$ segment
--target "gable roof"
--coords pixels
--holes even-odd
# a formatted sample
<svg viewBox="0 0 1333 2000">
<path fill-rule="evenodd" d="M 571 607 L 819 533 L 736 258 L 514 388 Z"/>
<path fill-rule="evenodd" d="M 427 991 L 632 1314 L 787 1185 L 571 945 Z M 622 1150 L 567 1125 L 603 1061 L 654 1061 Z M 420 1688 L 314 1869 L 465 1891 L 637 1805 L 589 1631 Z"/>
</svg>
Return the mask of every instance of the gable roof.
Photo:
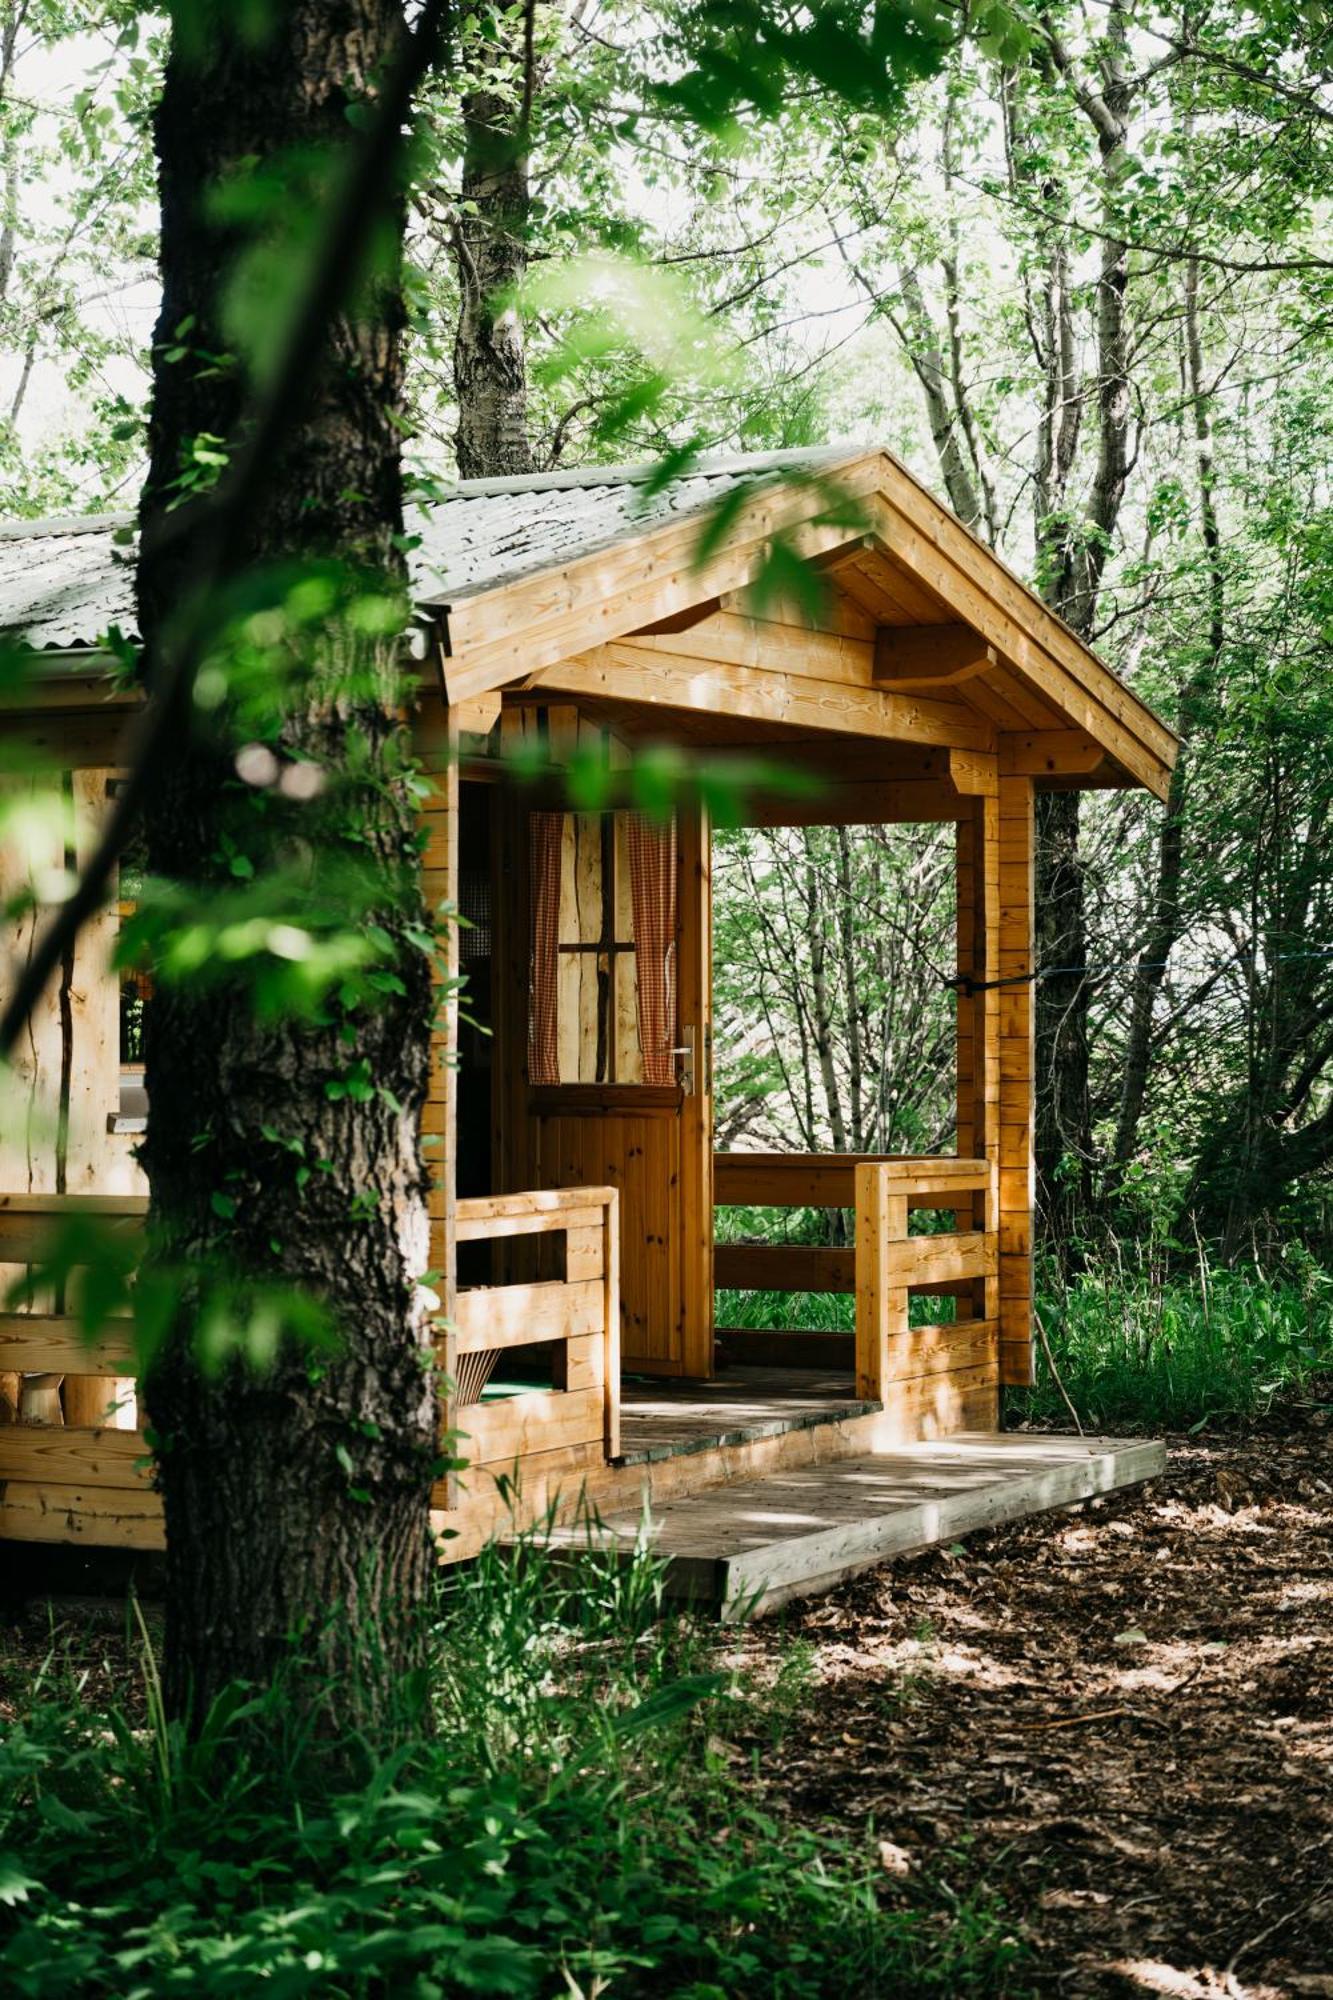
<svg viewBox="0 0 1333 2000">
<path fill-rule="evenodd" d="M 1173 733 L 1024 583 L 889 453 L 850 445 L 702 461 L 661 495 L 646 491 L 655 467 L 642 464 L 464 483 L 408 522 L 420 543 L 409 558 L 416 601 L 445 622 L 450 697 L 463 698 L 502 687 L 744 588 L 759 571 L 776 532 L 831 568 L 835 577 L 883 626 L 964 623 L 995 650 L 996 672 L 950 694 L 999 720 L 998 727 L 1070 728 L 1092 735 L 1129 779 L 1164 796 L 1177 746 Z M 47 650 L 94 649 L 111 624 L 135 637 L 133 516 L 110 515 L 0 525 L 0 631 Z M 699 563 L 700 517 L 726 503 L 728 531 L 707 561 Z M 854 528 L 828 510 L 830 482 L 861 511 Z"/>
<path fill-rule="evenodd" d="M 707 460 L 661 495 L 649 499 L 644 490 L 657 467 L 647 464 L 553 472 L 509 479 L 462 482 L 441 501 L 411 513 L 408 526 L 421 543 L 409 558 L 415 596 L 424 608 L 495 589 L 613 546 L 671 521 L 704 513 L 757 474 L 837 465 L 849 456 L 847 450 L 836 447 Z M 61 650 L 95 646 L 112 624 L 136 639 L 134 514 L 125 512 L 0 523 L 0 634 L 24 638 L 31 646 Z"/>
</svg>

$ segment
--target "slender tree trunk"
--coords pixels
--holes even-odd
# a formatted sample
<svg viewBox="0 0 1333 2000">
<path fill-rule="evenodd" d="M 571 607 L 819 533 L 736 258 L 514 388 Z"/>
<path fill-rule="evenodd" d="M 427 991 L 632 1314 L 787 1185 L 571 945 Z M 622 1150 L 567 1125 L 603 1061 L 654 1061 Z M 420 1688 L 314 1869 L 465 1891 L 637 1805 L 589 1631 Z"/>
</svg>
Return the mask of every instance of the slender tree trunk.
<svg viewBox="0 0 1333 2000">
<path fill-rule="evenodd" d="M 4 141 L 0 148 L 0 201 L 4 204 L 0 218 L 0 305 L 7 303 L 14 270 L 17 240 L 18 170 L 19 163 L 18 146 L 13 118 L 6 116 Z M 29 0 L 10 0 L 0 19 L 0 109 L 8 110 L 19 38 L 29 10 Z"/>
<path fill-rule="evenodd" d="M 1123 1083 L 1114 1150 L 1114 1166 L 1119 1176 L 1134 1156 L 1147 1091 L 1152 1049 L 1152 1027 L 1155 1002 L 1164 982 L 1167 959 L 1182 933 L 1181 887 L 1185 857 L 1185 814 L 1191 743 L 1201 708 L 1213 687 L 1225 640 L 1225 596 L 1220 529 L 1217 513 L 1209 399 L 1204 385 L 1198 307 L 1199 266 L 1192 258 L 1185 269 L 1185 371 L 1194 428 L 1201 536 L 1206 560 L 1209 616 L 1206 649 L 1180 694 L 1177 717 L 1182 747 L 1173 771 L 1158 843 L 1157 869 L 1150 920 L 1135 977 L 1123 1069 Z"/>
<path fill-rule="evenodd" d="M 1077 1234 L 1090 1206 L 1092 1153 L 1089 1084 L 1087 943 L 1084 869 L 1079 849 L 1080 799 L 1077 792 L 1039 792 L 1036 802 L 1035 932 L 1037 964 L 1045 969 L 1036 991 L 1035 1020 L 1037 1079 L 1034 1137 L 1041 1215 L 1050 1246 L 1061 1253 Z"/>
<path fill-rule="evenodd" d="M 959 396 L 930 316 L 917 269 L 905 263 L 899 267 L 898 280 L 905 321 L 900 333 L 905 352 L 920 385 L 942 478 L 951 507 L 965 525 L 978 531 L 984 527 L 982 498 L 970 467 Z"/>
<path fill-rule="evenodd" d="M 848 1063 L 848 1088 L 851 1147 L 855 1152 L 866 1151 L 863 1059 L 863 1015 L 860 1003 L 858 915 L 852 884 L 851 840 L 847 827 L 841 825 L 835 829 L 837 860 L 838 932 L 846 1012 Z"/>
<path fill-rule="evenodd" d="M 527 430 L 527 377 L 523 324 L 512 295 L 526 273 L 529 196 L 527 134 L 534 80 L 531 34 L 533 14 L 529 6 L 519 32 L 510 15 L 498 9 L 473 9 L 464 41 L 464 58 L 475 81 L 462 97 L 463 157 L 459 207 L 452 238 L 461 299 L 453 353 L 454 379 L 459 417 L 456 451 L 462 479 L 522 475 L 534 470 Z M 494 40 L 479 32 L 483 14 L 495 28 Z"/>
<path fill-rule="evenodd" d="M 815 828 L 803 829 L 805 887 L 804 913 L 811 972 L 811 1010 L 813 1035 L 834 1152 L 846 1152 L 847 1130 L 834 1056 L 833 1000 L 829 980 L 829 946 L 828 913 L 819 889 L 825 864 Z"/>
<path fill-rule="evenodd" d="M 334 1000 L 314 1020 L 261 1017 L 240 978 L 157 988 L 145 1065 L 151 1107 L 145 1151 L 155 1260 L 191 1275 L 147 1387 L 167 1534 L 166 1696 L 197 1727 L 209 1701 L 234 1678 L 263 1683 L 301 1637 L 308 1700 L 325 1702 L 336 1727 L 381 1731 L 411 1685 L 421 1602 L 432 1571 L 428 1508 L 437 1430 L 432 1355 L 419 1278 L 428 1264 L 427 1184 L 417 1144 L 433 1010 L 428 958 L 404 936 L 422 922 L 414 796 L 399 722 L 397 646 L 335 608 L 303 651 L 294 634 L 283 647 L 293 671 L 267 745 L 278 768 L 317 773 L 318 782 L 255 790 L 237 779 L 238 713 L 230 695 L 180 747 L 146 814 L 149 866 L 207 908 L 210 898 L 280 863 L 376 883 L 366 917 L 394 939 L 396 987 L 374 1006 Z M 210 190 L 289 159 L 331 158 L 348 143 L 350 107 L 368 105 L 405 32 L 398 0 L 284 0 L 257 42 L 220 9 L 177 30 L 155 128 L 161 193 L 163 302 L 155 340 L 150 469 L 141 509 L 140 618 L 148 642 L 167 629 L 191 555 L 188 537 L 163 532 L 176 481 L 198 435 L 231 436 L 243 401 L 242 371 L 170 356 L 178 343 L 215 355 L 229 345 L 219 322 L 220 287 L 239 243 L 208 220 Z M 328 354 L 249 530 L 251 574 L 294 560 L 353 565 L 377 594 L 400 589 L 401 213 L 395 202 L 383 218 L 378 271 L 329 333 Z M 340 1334 L 336 1353 L 316 1356 L 285 1333 L 268 1370 L 200 1366 L 199 1341 L 217 1321 L 217 1272 L 227 1273 L 232 1311 L 252 1325 L 276 1287 L 326 1300 Z"/>
<path fill-rule="evenodd" d="M 1042 338 L 1036 343 L 1047 381 L 1037 484 L 1037 565 L 1046 602 L 1086 641 L 1093 635 L 1099 594 L 1131 468 L 1129 342 L 1125 311 L 1130 252 L 1119 231 L 1118 190 L 1124 173 L 1130 100 L 1127 23 L 1122 0 L 1110 0 L 1095 81 L 1081 79 L 1058 33 L 1045 22 L 1038 58 L 1049 78 L 1063 81 L 1095 135 L 1099 158 L 1103 216 L 1095 315 L 1097 458 L 1086 507 L 1075 512 L 1070 492 L 1085 387 L 1078 381 L 1065 230 L 1052 229 Z M 1037 986 L 1035 1016 L 1037 1094 L 1034 1139 L 1042 1233 L 1059 1255 L 1076 1239 L 1091 1208 L 1093 1155 L 1089 1077 L 1089 1000 L 1084 872 L 1079 850 L 1079 794 L 1047 793 L 1036 801 L 1037 963 L 1049 969 Z M 1023 174 L 1021 100 L 1015 85 L 1006 104 L 1012 172 Z M 1059 189 L 1046 187 L 1044 205 L 1051 208 Z"/>
</svg>

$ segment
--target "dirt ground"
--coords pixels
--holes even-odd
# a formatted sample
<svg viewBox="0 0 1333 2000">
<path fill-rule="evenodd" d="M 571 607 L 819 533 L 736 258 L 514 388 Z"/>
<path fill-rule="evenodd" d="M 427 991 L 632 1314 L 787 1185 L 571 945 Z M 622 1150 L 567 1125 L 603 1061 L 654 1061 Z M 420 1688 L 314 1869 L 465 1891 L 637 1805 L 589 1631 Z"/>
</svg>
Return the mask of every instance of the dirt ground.
<svg viewBox="0 0 1333 2000">
<path fill-rule="evenodd" d="M 763 1764 L 770 1800 L 808 1821 L 859 1834 L 871 1819 L 889 1872 L 947 1869 L 949 1851 L 965 1845 L 1033 1948 L 1021 1985 L 1043 1995 L 1250 2000 L 1333 1994 L 1333 1382 L 1322 1397 L 1284 1408 L 1230 1438 L 1172 1438 L 1168 1474 L 1147 1486 L 884 1566 L 750 1634 L 742 1650 L 752 1661 L 776 1663 L 795 1635 L 811 1647 L 811 1726 L 793 1728 Z"/>
</svg>

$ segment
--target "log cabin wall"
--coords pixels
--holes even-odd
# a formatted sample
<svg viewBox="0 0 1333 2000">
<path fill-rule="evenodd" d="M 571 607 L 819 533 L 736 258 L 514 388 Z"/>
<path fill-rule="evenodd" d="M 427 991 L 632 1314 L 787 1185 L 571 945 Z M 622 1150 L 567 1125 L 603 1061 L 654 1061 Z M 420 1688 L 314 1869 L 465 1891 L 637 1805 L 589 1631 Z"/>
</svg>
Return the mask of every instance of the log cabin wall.
<svg viewBox="0 0 1333 2000">
<path fill-rule="evenodd" d="M 114 902 L 85 924 L 18 1045 L 0 1116 L 0 1193 L 28 1198 L 145 1194 L 146 1182 L 133 1154 L 134 1136 L 120 1128 L 121 985 L 111 962 L 120 919 Z M 24 961 L 65 876 L 79 869 L 94 843 L 116 773 L 103 763 L 82 762 L 41 779 L 12 779 L 6 784 L 9 835 L 0 856 L 0 903 L 30 897 L 29 905 L 10 927 L 0 968 L 0 992 Z M 106 1425 L 132 1431 L 136 1422 L 133 1378 L 48 1369 L 25 1374 L 0 1370 L 0 1422 L 22 1419 L 81 1428 Z M 64 1319 L 69 1301 L 44 1291 L 24 1311 Z M 97 755 L 96 740 L 72 727 L 66 756 Z M 0 1263 L 0 1299 L 24 1276 L 25 1266 Z M 51 748 L 59 750 L 61 731 L 56 727 Z"/>
<path fill-rule="evenodd" d="M 428 1091 L 421 1118 L 423 1153 L 430 1175 L 431 1266 L 440 1303 L 440 1319 L 436 1331 L 436 1351 L 441 1383 L 441 1425 L 446 1434 L 456 1429 L 458 1350 L 456 1326 L 457 1280 L 457 1077 L 459 941 L 457 925 L 446 918 L 440 927 L 437 966 L 437 1011 L 432 1033 Z M 458 895 L 459 769 L 460 736 L 457 718 L 444 700 L 433 692 L 424 697 L 415 748 L 431 788 L 422 804 L 422 889 L 429 911 L 435 916 L 456 910 Z M 452 1472 L 444 1482 L 443 1504 L 453 1505 L 458 1494 Z"/>
</svg>

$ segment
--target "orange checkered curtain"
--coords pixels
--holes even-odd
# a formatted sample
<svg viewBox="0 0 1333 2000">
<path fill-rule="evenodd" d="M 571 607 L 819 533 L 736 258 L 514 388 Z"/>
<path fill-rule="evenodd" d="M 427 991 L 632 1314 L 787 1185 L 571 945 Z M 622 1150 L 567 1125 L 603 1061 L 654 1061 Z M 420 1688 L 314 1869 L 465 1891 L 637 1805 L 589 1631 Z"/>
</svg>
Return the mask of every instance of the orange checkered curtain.
<svg viewBox="0 0 1333 2000">
<path fill-rule="evenodd" d="M 554 811 L 534 811 L 530 816 L 531 947 L 528 1064 L 529 1081 L 536 1086 L 560 1082 L 557 1031 L 558 1009 L 558 938 L 561 862 L 564 814 Z"/>
<path fill-rule="evenodd" d="M 672 1084 L 675 1080 L 673 1049 L 676 1041 L 675 963 L 677 919 L 677 848 L 675 819 L 660 824 L 635 813 L 628 814 L 628 844 L 635 945 L 638 1030 L 643 1059 L 643 1079 L 646 1084 Z"/>
</svg>

